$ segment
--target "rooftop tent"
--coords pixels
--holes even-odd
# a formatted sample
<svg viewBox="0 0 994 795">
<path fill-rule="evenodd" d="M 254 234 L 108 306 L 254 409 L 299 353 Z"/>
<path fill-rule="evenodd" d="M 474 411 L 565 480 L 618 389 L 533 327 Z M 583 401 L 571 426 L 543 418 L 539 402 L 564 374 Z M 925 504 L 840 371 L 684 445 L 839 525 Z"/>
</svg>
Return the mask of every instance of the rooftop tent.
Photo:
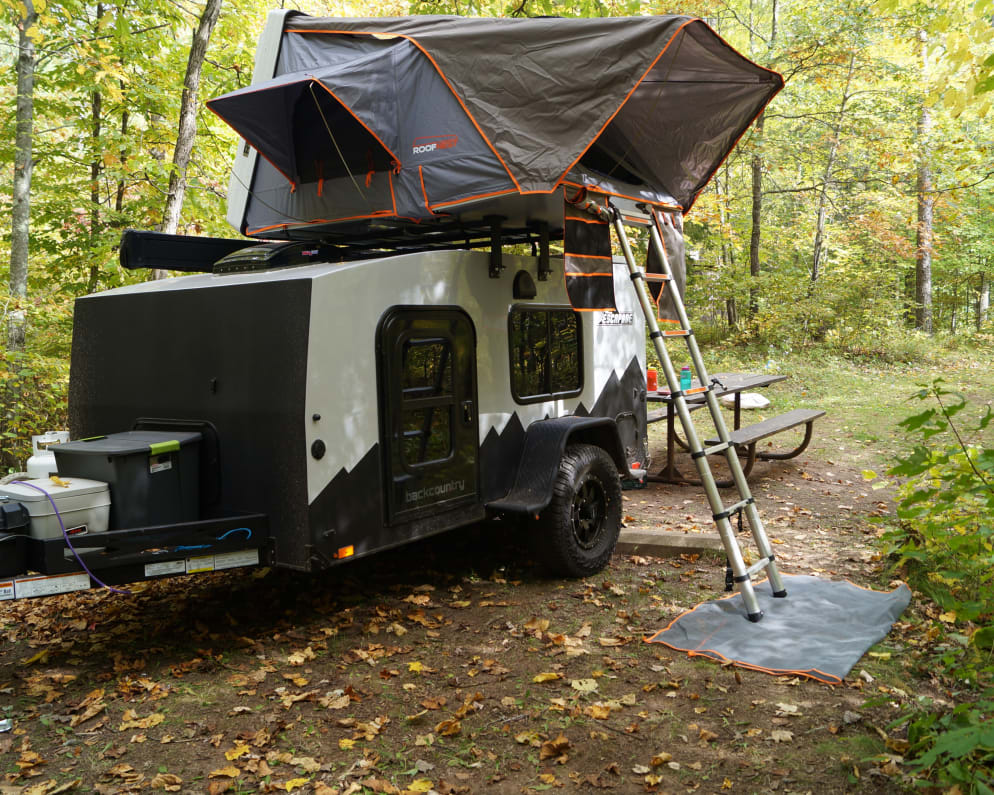
<svg viewBox="0 0 994 795">
<path fill-rule="evenodd" d="M 256 83 L 208 102 L 262 157 L 244 149 L 236 164 L 228 217 L 245 234 L 266 237 L 366 240 L 450 228 L 455 239 L 473 224 L 500 215 L 505 231 L 545 221 L 553 236 L 563 236 L 562 191 L 584 187 L 673 210 L 687 211 L 737 140 L 782 85 L 782 78 L 740 56 L 701 20 L 679 16 L 579 19 L 491 19 L 439 16 L 357 19 L 314 18 L 295 12 L 273 12 L 269 22 L 270 60 L 257 53 Z"/>
</svg>

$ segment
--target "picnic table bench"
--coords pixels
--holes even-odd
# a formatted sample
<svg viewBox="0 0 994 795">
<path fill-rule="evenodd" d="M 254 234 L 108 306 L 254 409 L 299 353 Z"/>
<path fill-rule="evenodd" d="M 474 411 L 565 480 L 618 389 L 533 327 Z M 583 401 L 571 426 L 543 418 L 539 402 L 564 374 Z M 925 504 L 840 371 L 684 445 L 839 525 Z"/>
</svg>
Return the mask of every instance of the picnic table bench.
<svg viewBox="0 0 994 795">
<path fill-rule="evenodd" d="M 827 412 L 819 409 L 797 409 L 745 427 L 741 427 L 741 393 L 748 389 L 761 388 L 786 379 L 784 375 L 721 373 L 712 376 L 712 388 L 716 396 L 734 394 L 734 416 L 733 429 L 729 433 L 730 440 L 744 457 L 743 474 L 748 476 L 757 458 L 764 460 L 783 460 L 798 456 L 807 448 L 812 438 L 814 422 Z M 671 483 L 698 482 L 682 475 L 675 466 L 675 446 L 687 449 L 686 443 L 680 439 L 675 427 L 675 404 L 670 397 L 667 389 L 648 393 L 647 401 L 666 403 L 665 408 L 648 413 L 646 420 L 650 423 L 667 419 L 667 461 L 659 473 L 650 473 L 648 477 L 650 481 Z M 757 452 L 757 442 L 802 425 L 806 426 L 803 440 L 791 450 L 784 452 L 765 451 Z M 702 393 L 687 398 L 687 408 L 691 412 L 706 406 L 705 398 Z M 733 485 L 732 480 L 715 481 L 720 488 Z M 717 445 L 720 441 L 715 438 L 704 441 L 706 447 Z"/>
<path fill-rule="evenodd" d="M 765 460 L 783 460 L 793 458 L 801 454 L 808 446 L 812 437 L 814 421 L 826 414 L 825 410 L 809 409 L 797 409 L 745 427 L 741 427 L 728 433 L 730 442 L 738 448 L 746 447 L 747 455 L 743 468 L 744 475 L 749 474 L 757 458 Z M 804 439 L 792 450 L 785 452 L 770 452 L 764 451 L 757 453 L 756 446 L 759 441 L 802 425 L 806 425 Z M 704 441 L 705 447 L 719 444 L 720 440 L 715 438 Z"/>
</svg>

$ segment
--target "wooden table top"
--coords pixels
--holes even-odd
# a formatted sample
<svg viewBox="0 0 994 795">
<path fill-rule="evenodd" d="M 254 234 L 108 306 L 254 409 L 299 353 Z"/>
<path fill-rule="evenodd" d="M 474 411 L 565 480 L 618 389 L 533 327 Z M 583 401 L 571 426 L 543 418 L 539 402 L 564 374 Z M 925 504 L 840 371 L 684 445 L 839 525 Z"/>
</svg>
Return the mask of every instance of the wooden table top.
<svg viewBox="0 0 994 795">
<path fill-rule="evenodd" d="M 714 373 L 710 376 L 713 382 L 718 382 L 714 387 L 714 394 L 719 397 L 726 394 L 738 393 L 751 389 L 762 388 L 787 379 L 788 376 L 780 374 L 756 373 Z M 667 388 L 647 392 L 647 402 L 671 402 L 670 392 Z M 704 399 L 703 393 L 687 397 L 688 401 L 700 400 Z M 694 379 L 692 386 L 697 387 L 702 386 L 698 380 Z"/>
</svg>

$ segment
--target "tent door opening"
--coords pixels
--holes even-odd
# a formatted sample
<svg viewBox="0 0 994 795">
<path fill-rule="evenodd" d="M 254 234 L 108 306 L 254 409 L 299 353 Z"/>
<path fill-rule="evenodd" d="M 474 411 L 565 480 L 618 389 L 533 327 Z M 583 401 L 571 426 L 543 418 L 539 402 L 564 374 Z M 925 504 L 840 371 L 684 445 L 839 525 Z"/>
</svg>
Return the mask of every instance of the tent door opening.
<svg viewBox="0 0 994 795">
<path fill-rule="evenodd" d="M 478 503 L 478 427 L 476 385 L 476 340 L 472 320 L 459 309 L 400 309 L 391 309 L 381 321 L 378 344 L 381 384 L 381 434 L 383 442 L 388 523 L 392 525 Z"/>
</svg>

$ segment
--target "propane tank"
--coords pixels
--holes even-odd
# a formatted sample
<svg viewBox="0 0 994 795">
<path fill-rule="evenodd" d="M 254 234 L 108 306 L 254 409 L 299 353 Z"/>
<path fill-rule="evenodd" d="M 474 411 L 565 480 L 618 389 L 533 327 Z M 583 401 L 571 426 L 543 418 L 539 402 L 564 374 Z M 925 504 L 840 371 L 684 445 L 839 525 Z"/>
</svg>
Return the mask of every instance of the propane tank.
<svg viewBox="0 0 994 795">
<path fill-rule="evenodd" d="M 33 455 L 27 460 L 27 473 L 29 478 L 46 478 L 57 470 L 54 452 L 48 449 L 52 445 L 69 442 L 69 431 L 50 431 L 43 434 L 32 436 L 32 443 Z"/>
</svg>

